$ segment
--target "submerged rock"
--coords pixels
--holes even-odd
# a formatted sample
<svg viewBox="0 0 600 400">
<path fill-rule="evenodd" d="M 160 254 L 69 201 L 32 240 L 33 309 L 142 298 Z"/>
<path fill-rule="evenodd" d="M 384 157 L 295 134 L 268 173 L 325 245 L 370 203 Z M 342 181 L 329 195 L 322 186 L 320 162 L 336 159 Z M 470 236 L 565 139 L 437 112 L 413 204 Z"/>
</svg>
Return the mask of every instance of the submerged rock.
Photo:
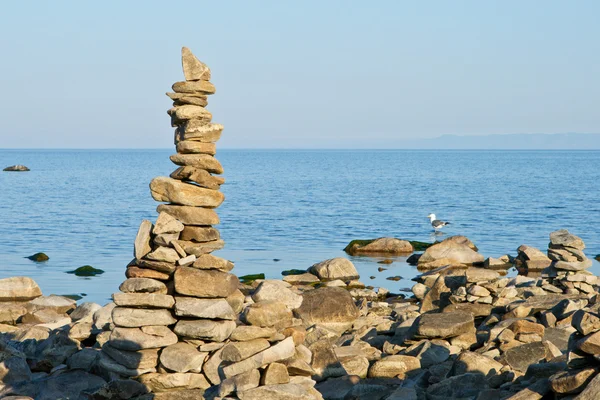
<svg viewBox="0 0 600 400">
<path fill-rule="evenodd" d="M 29 171 L 31 170 L 27 167 L 23 165 L 12 165 L 14 166 L 10 166 L 3 169 L 3 171 L 12 172 L 24 172 Z"/>
<path fill-rule="evenodd" d="M 45 253 L 41 252 L 39 252 L 27 257 L 28 259 L 37 262 L 41 262 L 49 260 L 49 258 Z"/>
<path fill-rule="evenodd" d="M 381 254 L 395 255 L 408 254 L 414 251 L 413 247 L 409 241 L 394 238 L 384 237 L 368 241 L 356 240 L 351 242 L 344 250 L 346 252 L 351 255 L 358 255 Z"/>
<path fill-rule="evenodd" d="M 104 272 L 103 270 L 95 268 L 89 265 L 86 265 L 71 271 L 67 271 L 66 273 L 71 274 L 73 274 L 77 276 L 93 276 L 101 274 L 105 273 Z"/>
</svg>

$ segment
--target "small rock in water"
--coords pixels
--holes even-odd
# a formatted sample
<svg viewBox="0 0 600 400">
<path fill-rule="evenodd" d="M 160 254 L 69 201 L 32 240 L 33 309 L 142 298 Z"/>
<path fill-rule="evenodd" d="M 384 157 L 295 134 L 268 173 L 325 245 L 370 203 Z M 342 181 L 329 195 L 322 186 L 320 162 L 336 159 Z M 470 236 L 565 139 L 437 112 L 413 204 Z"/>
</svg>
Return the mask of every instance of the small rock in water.
<svg viewBox="0 0 600 400">
<path fill-rule="evenodd" d="M 370 276 L 370 279 L 374 279 L 377 277 L 374 276 Z"/>
<path fill-rule="evenodd" d="M 69 271 L 66 272 L 69 274 L 74 274 L 77 276 L 93 276 L 98 275 L 104 273 L 104 271 L 100 269 L 95 268 L 89 265 L 85 265 L 85 266 L 80 267 L 75 270 Z"/>
<path fill-rule="evenodd" d="M 297 269 L 291 269 L 289 270 L 285 270 L 280 273 L 284 276 L 295 275 L 300 275 L 306 273 L 306 271 L 305 270 Z"/>
<path fill-rule="evenodd" d="M 379 272 L 383 272 L 383 271 L 387 270 L 387 268 L 379 267 L 378 270 Z"/>
<path fill-rule="evenodd" d="M 10 166 L 3 169 L 3 171 L 12 172 L 22 172 L 29 171 L 31 170 L 27 167 L 23 165 L 12 165 L 14 166 Z"/>
<path fill-rule="evenodd" d="M 380 264 L 392 264 L 394 261 L 391 259 L 386 259 L 381 261 L 377 262 Z"/>
<path fill-rule="evenodd" d="M 398 281 L 402 279 L 404 279 L 400 276 L 391 276 L 393 277 L 388 277 L 385 279 L 393 281 Z"/>
<path fill-rule="evenodd" d="M 39 252 L 25 258 L 27 258 L 36 262 L 41 262 L 49 260 L 49 258 L 45 253 Z"/>
<path fill-rule="evenodd" d="M 282 260 L 280 259 L 276 258 L 272 260 L 275 262 L 278 262 Z"/>
</svg>

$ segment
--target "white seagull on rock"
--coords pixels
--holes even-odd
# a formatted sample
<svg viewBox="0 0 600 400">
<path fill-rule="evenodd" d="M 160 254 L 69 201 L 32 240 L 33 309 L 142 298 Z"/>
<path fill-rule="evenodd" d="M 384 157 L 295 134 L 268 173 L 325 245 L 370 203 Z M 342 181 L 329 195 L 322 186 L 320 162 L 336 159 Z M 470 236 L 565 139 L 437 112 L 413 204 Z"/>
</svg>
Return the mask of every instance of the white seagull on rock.
<svg viewBox="0 0 600 400">
<path fill-rule="evenodd" d="M 437 231 L 445 226 L 450 224 L 450 222 L 443 221 L 436 219 L 436 215 L 432 213 L 427 216 L 430 220 L 431 224 L 435 231 Z"/>
</svg>

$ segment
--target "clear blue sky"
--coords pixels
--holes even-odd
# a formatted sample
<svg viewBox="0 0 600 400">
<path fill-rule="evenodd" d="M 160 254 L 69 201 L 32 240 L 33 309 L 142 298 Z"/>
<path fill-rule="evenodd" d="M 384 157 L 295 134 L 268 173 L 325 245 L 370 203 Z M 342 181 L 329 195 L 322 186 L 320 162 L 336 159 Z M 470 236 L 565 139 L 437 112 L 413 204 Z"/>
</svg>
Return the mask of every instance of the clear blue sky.
<svg viewBox="0 0 600 400">
<path fill-rule="evenodd" d="M 549 133 L 566 132 L 600 133 L 600 23 L 600 2 L 594 1 L 471 1 L 325 1 L 233 1 L 211 2 L 194 1 L 6 2 L 0 14 L 0 70 L 2 93 L 0 100 L 0 148 L 22 147 L 61 148 L 171 148 L 172 132 L 166 112 L 171 103 L 164 94 L 174 81 L 181 80 L 180 47 L 186 46 L 211 67 L 217 94 L 208 99 L 214 121 L 225 125 L 221 148 L 280 147 L 387 147 L 411 138 L 434 137 L 443 134 Z"/>
</svg>

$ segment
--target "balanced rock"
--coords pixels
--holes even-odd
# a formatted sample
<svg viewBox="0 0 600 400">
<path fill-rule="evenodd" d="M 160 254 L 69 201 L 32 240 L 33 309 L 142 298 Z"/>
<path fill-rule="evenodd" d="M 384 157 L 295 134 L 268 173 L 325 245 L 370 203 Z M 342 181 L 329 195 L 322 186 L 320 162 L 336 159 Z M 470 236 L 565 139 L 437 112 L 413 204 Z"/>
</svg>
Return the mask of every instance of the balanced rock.
<svg viewBox="0 0 600 400">
<path fill-rule="evenodd" d="M 173 318 L 170 311 L 166 309 L 143 309 L 137 308 L 117 307 L 112 310 L 112 318 L 115 325 L 122 327 L 137 327 L 157 325 L 165 325 L 163 326 L 171 325 L 177 322 L 176 318 Z"/>
<path fill-rule="evenodd" d="M 174 332 L 180 336 L 196 339 L 207 340 L 218 342 L 222 342 L 229 338 L 236 326 L 235 321 L 221 320 L 179 320 L 175 326 Z"/>
<path fill-rule="evenodd" d="M 166 285 L 162 282 L 153 279 L 147 278 L 129 278 L 122 283 L 119 288 L 120 291 L 126 293 L 150 293 L 165 294 L 167 293 L 167 289 Z"/>
<path fill-rule="evenodd" d="M 192 53 L 190 49 L 186 47 L 182 47 L 181 53 L 182 59 L 182 65 L 183 71 L 186 81 L 192 81 L 203 80 L 207 81 L 211 79 L 211 74 L 210 70 L 207 65 L 198 60 Z"/>
<path fill-rule="evenodd" d="M 215 208 L 219 206 L 224 201 L 224 195 L 220 192 L 215 190 L 207 189 L 166 177 L 157 177 L 152 180 L 150 186 L 152 197 L 157 201 L 162 201 L 187 206 Z"/>
<path fill-rule="evenodd" d="M 215 225 L 220 223 L 219 218 L 214 210 L 198 207 L 185 206 L 166 204 L 162 204 L 157 207 L 157 211 L 160 213 L 165 213 L 170 215 L 183 224 L 188 225 Z"/>
</svg>

